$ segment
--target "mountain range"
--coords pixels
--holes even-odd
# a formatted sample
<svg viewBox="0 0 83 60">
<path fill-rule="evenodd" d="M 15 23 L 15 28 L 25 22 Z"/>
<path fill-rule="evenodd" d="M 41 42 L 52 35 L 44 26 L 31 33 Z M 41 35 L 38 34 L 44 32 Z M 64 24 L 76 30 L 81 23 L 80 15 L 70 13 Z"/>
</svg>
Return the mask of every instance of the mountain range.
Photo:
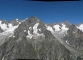
<svg viewBox="0 0 83 60">
<path fill-rule="evenodd" d="M 63 22 L 56 23 L 56 22 L 52 24 L 47 24 L 43 22 L 39 19 L 36 17 L 31 17 L 29 18 L 24 19 L 26 20 L 22 20 L 16 19 L 9 22 L 8 22 L 4 20 L 0 20 L 0 60 L 8 60 L 17 59 L 15 60 L 20 59 L 34 59 L 38 60 L 36 59 L 52 60 L 83 60 L 83 24 L 72 24 L 68 22 L 67 21 Z"/>
</svg>

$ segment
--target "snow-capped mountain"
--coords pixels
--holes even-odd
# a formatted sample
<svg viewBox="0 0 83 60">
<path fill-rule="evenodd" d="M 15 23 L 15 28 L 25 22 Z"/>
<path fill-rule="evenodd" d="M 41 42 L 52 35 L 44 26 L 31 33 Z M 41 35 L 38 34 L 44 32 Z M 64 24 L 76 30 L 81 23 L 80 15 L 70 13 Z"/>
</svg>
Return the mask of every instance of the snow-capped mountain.
<svg viewBox="0 0 83 60">
<path fill-rule="evenodd" d="M 15 20 L 8 22 L 5 20 L 0 21 L 0 32 L 2 32 L 0 33 L 1 34 L 1 33 L 4 33 L 5 34 L 5 32 L 11 33 L 10 32 L 13 33 L 15 29 L 18 28 L 18 27 L 20 24 L 22 25 L 23 24 L 29 25 L 31 22 L 35 22 L 35 21 L 31 21 L 32 20 L 28 21 L 28 23 L 24 23 L 27 22 L 26 20 L 29 19 L 27 18 L 24 21 L 22 21 L 18 19 L 15 19 Z M 56 24 L 44 24 L 44 23 L 42 25 L 45 26 L 47 30 L 51 31 L 52 32 L 64 33 L 67 32 L 67 30 L 68 30 L 71 24 L 66 21 L 66 22 L 56 23 Z M 83 31 L 83 24 L 81 24 L 75 27 L 77 27 L 77 29 L 80 29 L 81 31 Z M 39 23 L 35 23 L 36 26 L 36 29 L 37 29 L 37 26 L 39 25 Z M 31 26 L 29 27 L 30 30 L 32 28 Z M 39 32 L 41 29 L 38 29 Z M 35 30 L 35 27 L 34 27 L 34 30 Z M 23 23 L 21 24 L 21 22 Z M 35 17 L 37 19 L 37 18 Z M 38 21 L 40 21 L 38 20 Z M 25 21 L 25 22 L 24 21 Z M 31 24 L 32 25 L 32 24 Z M 74 24 L 75 25 L 75 24 Z M 24 28 L 24 27 L 23 27 Z M 26 30 L 25 31 L 26 31 Z"/>
<path fill-rule="evenodd" d="M 66 22 L 57 23 L 53 24 L 46 24 L 44 23 L 36 17 L 32 17 L 30 18 L 26 18 L 25 20 L 21 21 L 18 19 L 16 19 L 10 22 L 8 22 L 1 20 L 0 23 L 0 60 L 4 60 L 19 59 L 37 59 L 54 60 L 74 60 L 79 58 L 82 59 L 83 57 L 83 37 L 82 39 L 83 35 L 83 28 L 82 30 L 83 24 L 75 25 L 76 24 L 71 24 L 66 21 Z"/>
<path fill-rule="evenodd" d="M 19 23 L 22 23 L 16 20 L 14 20 L 10 22 L 5 21 L 1 20 L 3 21 L 0 21 L 0 28 L 4 31 L 2 32 L 11 31 L 13 32 L 16 27 L 17 29 L 17 25 L 18 27 Z"/>
<path fill-rule="evenodd" d="M 20 22 L 21 23 L 20 21 L 19 23 L 18 22 L 18 21 L 15 20 L 11 22 L 7 22 L 6 20 L 1 20 L 0 23 L 0 38 L 1 36 L 0 41 L 0 45 L 4 43 L 5 39 L 6 39 L 13 35 L 14 33 L 13 34 L 14 31 L 19 25 Z M 15 23 L 18 23 L 18 24 L 17 24 Z"/>
</svg>

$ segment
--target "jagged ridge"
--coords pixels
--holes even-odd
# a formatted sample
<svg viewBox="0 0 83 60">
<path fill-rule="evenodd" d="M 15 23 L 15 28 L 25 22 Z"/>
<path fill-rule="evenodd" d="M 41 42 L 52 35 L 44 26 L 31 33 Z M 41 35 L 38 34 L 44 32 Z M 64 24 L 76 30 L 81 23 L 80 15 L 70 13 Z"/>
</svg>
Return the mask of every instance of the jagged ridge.
<svg viewBox="0 0 83 60">
<path fill-rule="evenodd" d="M 82 32 L 80 28 L 79 29 L 80 25 L 79 26 L 75 26 L 75 28 L 75 29 L 74 28 L 74 26 L 72 29 L 71 26 L 72 28 L 72 25 L 67 23 L 63 23 L 51 25 L 51 26 L 47 24 L 45 24 L 36 17 L 30 17 L 32 18 L 28 18 L 21 22 L 19 23 L 21 24 L 17 23 L 12 24 L 12 26 L 19 26 L 17 27 L 11 32 L 13 32 L 10 37 L 10 34 L 9 37 L 7 37 L 3 40 L 6 40 L 2 43 L 4 44 L 1 44 L 0 49 L 0 60 L 3 59 L 11 60 L 12 59 L 18 59 L 16 58 L 23 59 L 42 59 L 49 60 L 47 59 L 54 60 L 62 60 L 60 59 L 69 60 L 74 60 L 79 58 L 77 58 L 78 56 L 73 55 L 71 51 L 70 51 L 54 37 L 52 33 L 56 32 L 56 33 L 60 35 L 60 36 L 63 35 L 62 38 L 66 37 L 65 38 L 64 40 L 66 40 L 67 36 L 71 34 L 72 32 L 71 28 L 72 30 L 73 29 L 74 30 L 78 30 L 78 32 L 80 31 Z M 80 34 L 83 35 L 83 33 L 79 33 L 79 36 Z M 4 30 L 3 32 L 7 31 L 8 30 Z M 17 20 L 13 22 L 19 21 Z M 75 33 L 78 34 L 77 32 Z M 7 36 L 9 35 L 5 35 Z M 73 38 L 75 38 L 74 36 Z M 78 37 L 80 38 L 82 37 Z M 67 41 L 66 43 L 68 43 Z M 82 27 L 82 24 L 81 25 Z M 2 27 L 1 28 L 2 30 Z"/>
</svg>

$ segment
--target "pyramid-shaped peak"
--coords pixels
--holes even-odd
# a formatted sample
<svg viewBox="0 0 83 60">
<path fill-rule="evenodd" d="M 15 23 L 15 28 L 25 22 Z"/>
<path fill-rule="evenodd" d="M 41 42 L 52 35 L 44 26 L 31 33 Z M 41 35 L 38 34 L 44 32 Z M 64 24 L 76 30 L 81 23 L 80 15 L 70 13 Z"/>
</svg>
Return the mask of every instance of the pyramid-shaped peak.
<svg viewBox="0 0 83 60">
<path fill-rule="evenodd" d="M 64 23 L 67 24 L 71 24 L 66 20 Z"/>
<path fill-rule="evenodd" d="M 77 25 L 72 24 L 72 26 L 71 24 L 68 31 L 69 33 L 77 30 L 78 30 L 76 26 Z"/>
<path fill-rule="evenodd" d="M 37 17 L 35 16 L 30 17 L 32 18 L 36 18 L 37 20 Z"/>
<path fill-rule="evenodd" d="M 37 31 L 39 33 L 44 32 L 46 29 L 45 24 L 40 20 L 36 17 L 31 17 L 22 22 L 19 26 L 15 31 L 15 34 L 13 35 L 18 36 L 25 36 L 20 34 L 25 34 L 24 31 L 27 31 L 28 34 L 30 29 L 30 33 L 33 34 L 33 31 Z M 39 30 L 40 30 L 40 31 L 39 32 Z M 20 32 L 20 33 L 19 34 L 19 32 Z"/>
<path fill-rule="evenodd" d="M 28 19 L 37 20 L 35 21 L 39 20 L 36 16 L 33 16 Z"/>
<path fill-rule="evenodd" d="M 69 27 L 73 29 L 74 28 L 76 28 L 75 24 L 73 24 Z"/>
<path fill-rule="evenodd" d="M 3 23 L 7 23 L 7 21 L 5 20 L 1 20 L 3 25 Z"/>
<path fill-rule="evenodd" d="M 14 26 L 15 26 L 21 23 L 21 20 L 17 19 L 15 19 L 9 22 Z"/>
<path fill-rule="evenodd" d="M 77 29 L 76 25 L 72 24 L 71 26 L 70 24 L 69 30 L 72 30 Z"/>
<path fill-rule="evenodd" d="M 35 16 L 32 16 L 32 17 L 25 19 L 25 22 L 29 23 L 27 24 L 39 23 L 44 23 L 42 21 Z"/>
</svg>

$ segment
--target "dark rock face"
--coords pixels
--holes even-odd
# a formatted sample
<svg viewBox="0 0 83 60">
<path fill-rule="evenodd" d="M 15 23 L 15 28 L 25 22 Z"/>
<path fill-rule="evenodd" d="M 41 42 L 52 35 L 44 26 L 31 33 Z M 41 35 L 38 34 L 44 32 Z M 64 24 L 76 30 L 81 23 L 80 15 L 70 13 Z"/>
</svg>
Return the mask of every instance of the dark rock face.
<svg viewBox="0 0 83 60">
<path fill-rule="evenodd" d="M 81 30 L 77 29 L 75 25 L 71 25 L 67 33 L 69 33 L 65 36 L 65 40 L 69 40 L 68 41 L 71 46 L 80 50 L 83 50 L 83 32 Z"/>
<path fill-rule="evenodd" d="M 3 23 L 7 24 L 9 23 L 5 20 L 2 20 L 2 24 L 5 24 Z"/>
<path fill-rule="evenodd" d="M 65 26 L 69 28 L 71 24 L 67 21 L 64 22 L 64 24 L 67 25 Z"/>
<path fill-rule="evenodd" d="M 0 60 L 5 60 L 20 59 L 37 59 L 52 60 L 73 60 L 77 59 L 75 60 L 81 59 L 80 55 L 79 57 L 77 57 L 64 46 L 53 36 L 51 32 L 47 30 L 45 24 L 36 17 L 32 17 L 25 20 L 25 21 L 20 24 L 18 28 L 14 31 L 14 35 L 7 39 L 6 40 L 0 47 Z M 68 33 L 65 37 L 64 39 L 67 39 L 71 42 L 69 43 L 73 42 L 71 45 L 72 45 L 72 47 L 74 42 L 72 41 L 70 40 L 73 39 L 74 39 L 75 43 L 77 43 L 76 39 L 75 41 L 75 37 L 77 39 L 82 38 L 82 33 L 79 29 L 78 31 L 77 28 L 73 25 L 74 26 L 70 26 L 70 28 L 67 33 Z M 28 30 L 30 30 L 30 33 L 33 34 L 33 26 L 37 23 L 39 23 L 38 27 L 37 28 L 42 30 L 37 32 L 40 34 L 43 33 L 44 35 L 44 37 L 42 37 L 40 36 L 39 38 L 33 39 L 35 38 L 27 39 L 26 35 L 27 37 L 28 33 Z M 74 31 L 76 32 L 74 36 L 73 32 Z M 32 28 L 31 30 L 29 29 L 31 26 Z M 76 37 L 75 35 L 78 34 L 77 36 L 79 37 Z M 23 31 L 26 30 L 25 32 Z M 17 25 L 16 23 L 15 25 Z M 72 34 L 72 38 L 71 37 Z M 75 46 L 77 46 L 76 44 Z M 78 46 L 80 46 L 79 44 Z"/>
<path fill-rule="evenodd" d="M 47 32 L 46 30 L 46 34 L 45 32 L 46 36 L 45 40 L 41 42 L 36 42 L 35 44 L 34 39 L 33 40 L 32 38 L 30 43 L 26 38 L 27 37 L 22 37 L 21 41 L 17 42 L 18 38 L 17 40 L 17 37 L 13 38 L 12 37 L 8 39 L 9 40 L 5 42 L 0 48 L 0 60 L 4 57 L 4 59 L 10 60 L 15 59 L 43 59 L 48 60 L 48 59 L 52 60 L 56 59 L 54 60 L 61 60 L 62 59 L 67 60 L 71 60 L 74 58 L 69 56 L 72 54 L 62 45 L 51 35 L 49 31 Z"/>
<path fill-rule="evenodd" d="M 19 25 L 17 24 L 21 23 L 21 20 L 16 19 L 10 22 L 13 26 Z"/>
<path fill-rule="evenodd" d="M 0 33 L 4 32 L 3 31 L 0 26 Z"/>
</svg>

